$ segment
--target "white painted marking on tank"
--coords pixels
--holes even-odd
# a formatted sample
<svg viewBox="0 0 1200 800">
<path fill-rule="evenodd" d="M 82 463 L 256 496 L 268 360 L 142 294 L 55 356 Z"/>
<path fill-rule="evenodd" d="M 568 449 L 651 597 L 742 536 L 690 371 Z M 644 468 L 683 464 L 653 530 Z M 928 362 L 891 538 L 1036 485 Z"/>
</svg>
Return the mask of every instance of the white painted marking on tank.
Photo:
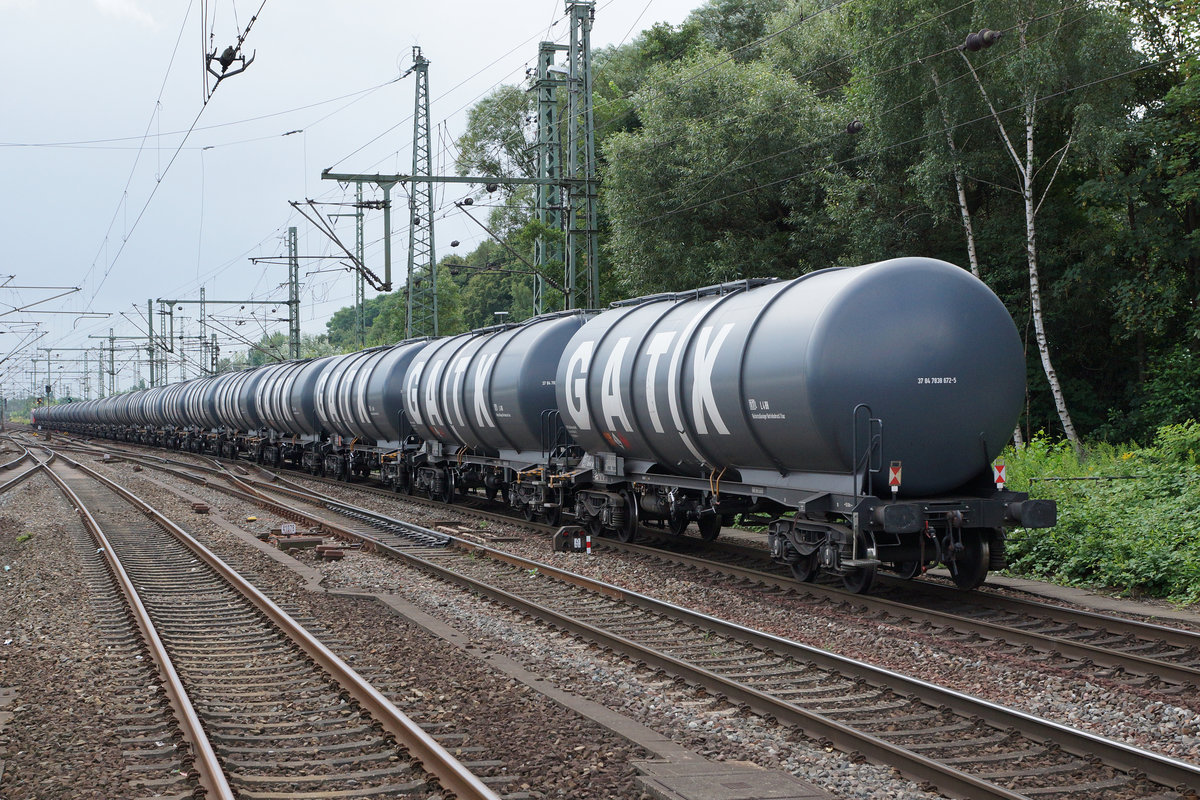
<svg viewBox="0 0 1200 800">
<path fill-rule="evenodd" d="M 426 385 L 426 402 L 429 427 L 445 425 L 441 410 L 438 403 L 438 390 L 441 380 L 441 375 L 445 362 L 444 358 L 433 362 Z"/>
<path fill-rule="evenodd" d="M 626 432 L 633 432 L 622 398 L 620 382 L 623 371 L 623 361 L 632 337 L 621 337 L 617 342 L 606 363 L 601 388 L 602 415 L 605 423 L 615 430 L 618 419 Z"/>
<path fill-rule="evenodd" d="M 464 382 L 468 365 L 468 358 L 460 356 L 451 363 L 452 375 L 450 380 L 445 387 L 445 391 L 449 396 L 446 403 L 448 414 L 452 411 L 457 417 L 459 427 L 464 427 L 466 422 L 462 400 L 462 393 L 461 389 Z"/>
<path fill-rule="evenodd" d="M 495 428 L 496 424 L 488 409 L 484 392 L 484 385 L 486 378 L 490 373 L 493 365 L 498 355 L 497 353 L 490 353 L 482 359 L 476 370 L 473 396 L 474 400 L 474 415 L 478 424 L 482 426 Z"/>
<path fill-rule="evenodd" d="M 712 384 L 712 371 L 716 358 L 723 343 L 734 326 L 734 323 L 726 323 L 709 345 L 710 337 L 713 330 L 713 326 L 706 326 L 700 332 L 694 352 L 692 410 L 697 431 L 702 434 L 707 434 L 708 428 L 705 419 L 706 412 L 718 433 L 725 435 L 730 433 L 718 411 Z"/>
<path fill-rule="evenodd" d="M 673 353 L 670 365 L 668 383 L 668 394 L 669 406 L 676 431 L 683 439 L 690 450 L 692 446 L 686 436 L 685 428 L 679 406 L 679 397 L 682 391 L 681 382 L 681 368 L 683 353 L 692 333 L 699 324 L 707 312 L 707 305 L 699 310 L 687 324 L 681 332 Z"/>
<path fill-rule="evenodd" d="M 417 361 L 412 364 L 407 375 L 408 408 L 411 413 L 411 421 L 415 426 L 424 424 L 420 411 L 419 398 L 419 388 L 420 378 L 426 365 L 427 361 Z"/>
<path fill-rule="evenodd" d="M 581 343 L 570 357 L 567 367 L 567 408 L 568 414 L 577 427 L 582 430 L 590 429 L 586 382 L 588 367 L 595 344 L 595 340 L 588 340 Z"/>
<path fill-rule="evenodd" d="M 656 388 L 656 375 L 659 358 L 669 351 L 671 343 L 676 335 L 676 331 L 664 331 L 656 334 L 651 340 L 645 351 L 649 358 L 647 369 L 645 388 L 645 394 L 650 419 L 652 426 L 657 433 L 665 433 L 658 410 Z"/>
</svg>

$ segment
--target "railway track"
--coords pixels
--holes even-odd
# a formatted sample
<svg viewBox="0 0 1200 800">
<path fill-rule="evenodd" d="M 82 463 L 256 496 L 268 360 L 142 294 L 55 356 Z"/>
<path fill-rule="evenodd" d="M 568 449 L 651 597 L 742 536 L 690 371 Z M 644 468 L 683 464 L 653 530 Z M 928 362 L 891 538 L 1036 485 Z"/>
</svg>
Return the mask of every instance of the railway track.
<svg viewBox="0 0 1200 800">
<path fill-rule="evenodd" d="M 1100 614 L 983 590 L 966 592 L 929 581 L 884 581 L 880 595 L 852 595 L 834 583 L 798 583 L 779 565 L 771 562 L 766 549 L 735 542 L 702 542 L 691 537 L 669 536 L 652 528 L 642 532 L 656 541 L 656 547 L 605 539 L 594 543 L 643 558 L 686 567 L 691 570 L 799 593 L 798 599 L 822 614 L 822 607 L 836 606 L 848 612 L 977 649 L 1024 658 L 1038 658 L 1053 666 L 1125 686 L 1184 698 L 1193 697 L 1200 684 L 1200 633 L 1107 614 Z M 272 470 L 234 463 L 248 481 L 262 489 L 301 499 L 315 490 L 304 486 L 304 482 L 316 482 L 395 501 L 396 494 L 381 489 L 304 475 L 294 480 Z M 516 525 L 550 534 L 554 529 L 480 508 L 481 503 L 446 505 L 437 501 L 404 497 L 435 509 L 454 509 L 490 521 Z M 383 530 L 405 524 L 379 515 L 381 522 L 366 521 L 371 512 L 358 510 L 358 518 L 368 524 L 360 531 Z M 325 507 L 352 513 L 353 506 L 325 495 Z M 195 465 L 163 458 L 162 462 L 184 470 Z M 224 469 L 221 461 L 211 460 L 211 476 Z"/>
<path fill-rule="evenodd" d="M 5 447 L 0 452 L 0 495 L 18 485 L 32 475 L 39 468 L 29 449 L 24 445 L 18 443 L 10 437 L 4 437 L 0 441 Z"/>
<path fill-rule="evenodd" d="M 262 594 L 173 524 L 125 490 L 75 462 L 62 457 L 46 469 L 78 508 L 125 590 L 147 646 L 152 651 L 199 780 L 209 797 L 268 797 L 284 795 L 383 797 L 402 795 L 445 796 L 435 786 L 460 798 L 498 798 L 490 788 Z"/>
<path fill-rule="evenodd" d="M 907 581 L 881 576 L 878 591 L 868 595 L 849 593 L 837 581 L 798 584 L 785 568 L 771 561 L 765 548 L 733 542 L 705 542 L 693 537 L 676 537 L 654 528 L 642 528 L 643 539 L 653 539 L 655 546 L 605 538 L 594 541 L 595 545 L 766 586 L 799 592 L 799 599 L 815 606 L 835 604 L 888 623 L 939 636 L 977 648 L 1048 657 L 1064 668 L 1091 671 L 1108 680 L 1137 688 L 1150 688 L 1167 695 L 1194 696 L 1200 686 L 1200 633 L 1150 622 L 1065 607 L 1037 600 L 982 590 L 967 592 L 931 581 Z M 509 517 L 473 503 L 454 506 L 482 519 L 524 526 L 550 535 L 554 528 Z M 394 494 L 376 488 L 305 476 L 301 480 L 314 480 L 392 499 Z M 446 508 L 441 502 L 419 498 L 405 498 L 435 508 Z"/>
<path fill-rule="evenodd" d="M 454 547 L 392 547 L 369 533 L 351 531 L 322 496 L 310 496 L 308 502 L 321 508 L 300 509 L 302 491 L 245 476 L 236 479 L 269 496 L 276 512 L 290 513 L 341 537 L 363 537 L 375 549 L 524 612 L 698 686 L 729 702 L 799 728 L 840 748 L 891 765 L 952 795 L 976 798 L 1014 798 L 1033 797 L 1192 798 L 1200 784 L 1200 768 L 1088 734 L 890 672 L 683 609 L 641 595 L 473 543 L 456 541 Z"/>
<path fill-rule="evenodd" d="M 798 593 L 797 599 L 818 613 L 832 604 L 850 613 L 988 652 L 1045 659 L 1054 666 L 1089 674 L 1117 684 L 1185 698 L 1194 696 L 1200 683 L 1200 633 L 1148 622 L 1064 607 L 1024 598 L 985 591 L 966 592 L 929 581 L 884 580 L 881 592 L 873 595 L 850 594 L 835 583 L 798 583 L 760 547 L 731 542 L 709 543 L 690 537 L 673 537 L 653 529 L 643 529 L 645 536 L 656 540 L 656 547 L 604 538 L 594 543 L 645 559 L 679 565 L 693 570 Z M 397 495 L 384 489 L 304 475 L 295 480 L 257 465 L 233 465 L 253 487 L 297 499 L 320 494 L 302 483 L 315 482 L 393 500 Z M 322 494 L 325 507 L 365 522 L 365 527 L 349 526 L 352 531 L 367 533 L 394 530 L 407 524 Z M 478 518 L 538 530 L 548 535 L 554 528 L 512 518 L 472 503 L 451 506 Z M 211 477 L 226 469 L 221 461 L 213 458 L 203 474 Z M 432 508 L 445 509 L 446 505 L 437 501 L 404 497 Z M 196 465 L 164 458 L 163 462 L 185 471 Z M 419 526 L 406 526 L 410 536 L 421 537 Z"/>
<path fill-rule="evenodd" d="M 798 584 L 782 567 L 770 561 L 766 549 L 734 543 L 711 543 L 666 535 L 654 529 L 642 529 L 657 542 L 655 547 L 603 538 L 594 544 L 653 560 L 659 560 L 783 590 L 793 590 L 818 613 L 821 605 L 836 604 L 881 621 L 977 648 L 1025 656 L 1033 654 L 1052 659 L 1055 666 L 1092 673 L 1116 683 L 1183 697 L 1193 697 L 1200 683 L 1200 633 L 1148 622 L 1064 607 L 1044 602 L 984 591 L 966 592 L 929 581 L 884 580 L 882 592 L 872 595 L 850 594 L 834 582 Z M 256 485 L 303 497 L 303 484 L 270 470 L 252 466 L 247 475 L 259 474 Z M 485 520 L 525 526 L 549 535 L 555 529 L 505 516 L 474 504 L 453 507 Z M 366 492 L 377 497 L 395 499 L 393 492 L 304 475 L 301 479 Z M 433 508 L 447 508 L 442 502 L 412 498 Z M 333 498 L 327 498 L 326 508 L 351 505 Z"/>
</svg>

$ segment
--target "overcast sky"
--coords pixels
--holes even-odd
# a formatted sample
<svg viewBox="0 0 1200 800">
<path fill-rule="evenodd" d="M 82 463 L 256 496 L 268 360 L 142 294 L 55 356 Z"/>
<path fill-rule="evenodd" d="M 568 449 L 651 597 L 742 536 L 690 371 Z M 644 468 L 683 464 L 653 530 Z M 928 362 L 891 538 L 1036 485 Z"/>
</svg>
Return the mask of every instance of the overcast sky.
<svg viewBox="0 0 1200 800">
<path fill-rule="evenodd" d="M 201 285 L 210 300 L 286 299 L 286 266 L 256 265 L 248 258 L 286 254 L 285 230 L 298 226 L 300 254 L 329 254 L 330 242 L 288 206 L 288 200 L 352 200 L 352 192 L 319 177 L 322 171 L 404 173 L 411 171 L 413 77 L 395 81 L 411 64 L 414 44 L 428 60 L 436 173 L 453 173 L 453 139 L 463 132 L 466 110 L 499 84 L 521 84 L 542 40 L 565 42 L 569 32 L 563 0 L 458 0 L 452 3 L 373 0 L 267 0 L 243 45 L 256 59 L 244 73 L 226 79 L 204 105 L 203 52 L 233 44 L 263 0 L 0 0 L 4 78 L 0 82 L 0 227 L 5 245 L 0 262 L 0 285 L 29 287 L 79 287 L 80 291 L 40 303 L 68 289 L 0 289 L 0 396 L 29 392 L 34 347 L 52 347 L 56 395 L 82 395 L 82 353 L 65 349 L 96 347 L 90 336 L 144 332 L 147 298 L 198 299 Z M 703 0 L 598 0 L 592 41 L 595 48 L 627 41 L 656 22 L 680 23 Z M 332 312 L 353 302 L 353 277 L 330 262 L 301 262 L 303 332 L 320 334 Z M 263 320 L 287 317 L 283 306 L 272 307 L 208 307 L 225 331 L 252 339 L 288 326 Z M 470 252 L 486 234 L 449 208 L 435 230 L 439 258 L 449 253 L 451 240 L 462 240 L 457 252 Z M 393 218 L 393 278 L 401 284 L 408 252 L 404 213 Z M 382 217 L 378 212 L 367 219 L 368 265 L 382 271 Z M 198 335 L 198 306 L 185 304 L 175 323 Z M 467 193 L 467 187 L 448 185 L 437 196 L 446 205 Z M 127 389 L 134 377 L 130 352 L 120 382 Z M 354 243 L 352 220 L 338 223 L 345 242 Z M 96 392 L 95 350 L 88 356 L 92 397 Z M 169 378 L 178 379 L 179 363 L 173 362 Z"/>
</svg>

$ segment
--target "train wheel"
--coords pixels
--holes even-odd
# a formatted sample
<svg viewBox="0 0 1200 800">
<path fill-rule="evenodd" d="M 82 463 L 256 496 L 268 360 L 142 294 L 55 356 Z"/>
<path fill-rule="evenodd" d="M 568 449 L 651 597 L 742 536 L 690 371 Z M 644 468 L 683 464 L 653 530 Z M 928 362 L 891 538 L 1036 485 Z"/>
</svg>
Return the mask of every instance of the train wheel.
<svg viewBox="0 0 1200 800">
<path fill-rule="evenodd" d="M 604 528 L 601 520 L 599 516 L 589 518 L 586 523 L 586 528 L 589 534 L 595 538 L 598 539 L 604 535 Z"/>
<path fill-rule="evenodd" d="M 793 577 L 800 582 L 813 582 L 819 573 L 819 568 L 816 550 L 813 553 L 807 556 L 801 556 L 798 561 L 792 562 L 789 564 Z"/>
<path fill-rule="evenodd" d="M 561 521 L 562 514 L 562 510 L 561 506 L 550 506 L 544 508 L 544 511 L 546 524 L 552 527 L 558 527 Z"/>
<path fill-rule="evenodd" d="M 869 591 L 872 585 L 876 572 L 876 567 L 872 567 L 857 568 L 843 575 L 843 584 L 848 591 L 858 594 L 863 594 Z"/>
<path fill-rule="evenodd" d="M 494 502 L 498 494 L 498 487 L 492 486 L 485 486 L 485 495 L 488 501 Z"/>
<path fill-rule="evenodd" d="M 448 470 L 445 473 L 444 487 L 441 493 L 440 499 L 446 504 L 453 504 L 455 497 L 456 488 L 455 484 L 454 473 Z"/>
<path fill-rule="evenodd" d="M 964 548 L 947 566 L 957 587 L 964 590 L 973 590 L 985 582 L 990 560 L 989 531 L 982 529 L 963 529 L 962 534 L 962 543 Z"/>
<path fill-rule="evenodd" d="M 863 594 L 869 591 L 873 583 L 876 572 L 876 566 L 872 566 L 855 568 L 843 575 L 843 584 L 848 591 L 858 594 Z M 866 548 L 866 542 L 863 536 L 858 536 L 858 552 L 861 558 Z"/>
<path fill-rule="evenodd" d="M 672 535 L 679 536 L 683 534 L 689 523 L 688 517 L 681 513 L 671 513 L 667 521 L 667 526 L 669 531 Z"/>
<path fill-rule="evenodd" d="M 634 541 L 637 537 L 637 531 L 639 523 L 639 512 L 636 497 L 622 490 L 621 495 L 624 501 L 625 514 L 623 524 L 616 529 L 617 538 L 622 542 L 629 543 Z"/>
<path fill-rule="evenodd" d="M 701 537 L 705 541 L 713 541 L 718 537 L 721 531 L 723 521 L 720 515 L 714 514 L 709 515 L 703 515 L 698 519 L 697 523 Z"/>
<path fill-rule="evenodd" d="M 895 568 L 896 574 L 901 578 L 906 580 L 914 578 L 921 574 L 923 565 L 917 560 L 905 561 L 897 562 Z"/>
</svg>

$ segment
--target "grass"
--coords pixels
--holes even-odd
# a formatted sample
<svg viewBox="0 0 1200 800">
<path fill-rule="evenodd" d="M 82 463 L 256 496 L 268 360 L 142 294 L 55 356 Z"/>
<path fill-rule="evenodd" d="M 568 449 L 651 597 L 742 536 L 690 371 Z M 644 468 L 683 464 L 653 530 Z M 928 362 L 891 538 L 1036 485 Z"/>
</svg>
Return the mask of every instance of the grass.
<svg viewBox="0 0 1200 800">
<path fill-rule="evenodd" d="M 1066 584 L 1112 590 L 1124 595 L 1157 597 L 1183 604 L 1200 603 L 1200 424 L 1193 421 L 1161 428 L 1150 447 L 1116 446 L 1106 443 L 1088 445 L 1081 459 L 1067 443 L 1039 436 L 1020 451 L 1009 450 L 1003 458 L 1008 465 L 1009 488 L 1058 501 L 1058 524 L 1055 528 L 1038 530 L 1015 529 L 1009 536 L 1009 573 Z"/>
</svg>

